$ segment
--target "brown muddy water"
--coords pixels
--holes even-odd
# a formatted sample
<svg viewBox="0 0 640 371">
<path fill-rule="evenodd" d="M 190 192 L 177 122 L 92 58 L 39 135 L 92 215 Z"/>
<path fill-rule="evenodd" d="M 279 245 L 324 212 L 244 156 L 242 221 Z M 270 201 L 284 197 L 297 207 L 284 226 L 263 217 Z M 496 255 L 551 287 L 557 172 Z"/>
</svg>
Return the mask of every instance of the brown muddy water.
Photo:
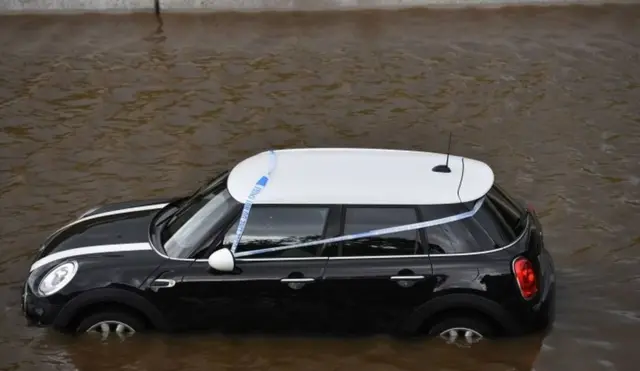
<svg viewBox="0 0 640 371">
<path fill-rule="evenodd" d="M 0 299 L 0 370 L 368 370 L 553 370 L 639 370 L 638 336 L 640 320 L 640 5 L 596 8 L 424 11 L 249 15 L 164 15 L 161 23 L 152 15 L 112 16 L 17 16 L 0 18 Z M 20 287 L 33 255 L 43 239 L 61 224 L 93 205 L 128 199 L 172 195 L 194 189 L 203 180 L 248 155 L 268 148 L 334 146 L 379 147 L 445 151 L 448 132 L 454 132 L 454 153 L 486 160 L 495 169 L 498 180 L 514 193 L 531 201 L 542 215 L 548 245 L 558 264 L 559 291 L 556 326 L 548 336 L 489 343 L 470 349 L 454 349 L 427 341 L 407 343 L 382 337 L 364 339 L 228 338 L 205 334 L 179 336 L 145 335 L 124 343 L 88 341 L 26 327 L 20 313 Z"/>
</svg>

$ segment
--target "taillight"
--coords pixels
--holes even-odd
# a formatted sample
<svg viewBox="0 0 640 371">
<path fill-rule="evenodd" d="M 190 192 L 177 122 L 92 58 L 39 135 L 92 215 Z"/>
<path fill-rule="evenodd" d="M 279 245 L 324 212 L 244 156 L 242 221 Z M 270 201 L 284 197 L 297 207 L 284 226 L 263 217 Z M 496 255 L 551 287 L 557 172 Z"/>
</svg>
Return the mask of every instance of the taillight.
<svg viewBox="0 0 640 371">
<path fill-rule="evenodd" d="M 519 257 L 514 260 L 513 265 L 514 274 L 519 288 L 522 296 L 526 299 L 531 299 L 538 291 L 536 279 L 536 275 L 534 270 L 533 265 L 527 258 L 523 257 Z"/>
</svg>

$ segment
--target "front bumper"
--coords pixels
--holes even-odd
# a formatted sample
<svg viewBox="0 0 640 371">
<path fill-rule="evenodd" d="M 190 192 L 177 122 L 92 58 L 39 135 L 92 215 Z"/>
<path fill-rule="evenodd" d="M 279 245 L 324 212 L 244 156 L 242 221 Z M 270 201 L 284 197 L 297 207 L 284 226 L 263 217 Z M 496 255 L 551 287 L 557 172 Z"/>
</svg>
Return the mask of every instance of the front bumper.
<svg viewBox="0 0 640 371">
<path fill-rule="evenodd" d="M 40 327 L 51 326 L 61 309 L 61 306 L 52 303 L 46 298 L 42 298 L 37 296 L 32 292 L 27 283 L 24 284 L 21 299 L 21 306 L 22 312 L 27 322 L 27 326 L 35 326 Z"/>
</svg>

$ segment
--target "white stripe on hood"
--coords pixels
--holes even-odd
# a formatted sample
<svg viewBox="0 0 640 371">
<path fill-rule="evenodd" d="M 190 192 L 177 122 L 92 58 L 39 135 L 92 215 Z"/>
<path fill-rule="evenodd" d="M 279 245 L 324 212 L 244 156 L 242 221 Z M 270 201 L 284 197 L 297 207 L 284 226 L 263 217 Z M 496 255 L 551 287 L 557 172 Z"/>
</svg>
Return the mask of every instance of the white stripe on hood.
<svg viewBox="0 0 640 371">
<path fill-rule="evenodd" d="M 62 231 L 71 227 L 72 226 L 85 221 L 99 218 L 114 215 L 132 213 L 142 211 L 161 209 L 168 204 L 166 203 L 162 204 L 158 204 L 136 207 L 109 211 L 96 214 L 85 217 L 81 217 L 67 224 L 60 228 L 50 235 L 50 237 L 58 234 Z"/>
<path fill-rule="evenodd" d="M 100 213 L 80 218 L 68 224 L 60 229 L 63 229 L 78 223 L 98 218 L 115 215 L 122 214 L 132 213 L 142 211 L 161 209 L 168 204 L 166 203 L 162 204 L 157 204 L 135 207 L 131 208 L 119 209 Z"/>
<path fill-rule="evenodd" d="M 44 257 L 33 263 L 30 269 L 30 272 L 38 268 L 55 261 L 77 256 L 81 256 L 93 254 L 110 253 L 116 253 L 132 251 L 139 251 L 152 250 L 150 243 L 132 243 L 130 244 L 115 244 L 91 246 L 76 248 L 54 253 Z"/>
</svg>

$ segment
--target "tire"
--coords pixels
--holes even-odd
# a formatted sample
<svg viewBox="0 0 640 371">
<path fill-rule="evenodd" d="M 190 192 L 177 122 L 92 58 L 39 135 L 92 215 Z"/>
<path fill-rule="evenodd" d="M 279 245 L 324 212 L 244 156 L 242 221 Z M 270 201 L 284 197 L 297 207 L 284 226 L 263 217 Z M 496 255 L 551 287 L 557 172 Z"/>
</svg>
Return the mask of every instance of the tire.
<svg viewBox="0 0 640 371">
<path fill-rule="evenodd" d="M 93 313 L 82 319 L 76 327 L 75 330 L 77 334 L 89 332 L 97 332 L 101 334 L 103 339 L 115 335 L 120 337 L 125 336 L 130 336 L 137 332 L 143 331 L 147 328 L 145 321 L 138 316 L 124 311 L 114 310 L 110 310 Z M 104 322 L 109 322 L 108 325 L 111 330 L 107 333 L 102 332 L 105 328 L 98 325 Z M 115 331 L 119 324 L 124 325 L 119 328 L 125 330 L 119 333 Z"/>
<path fill-rule="evenodd" d="M 459 343 L 461 342 L 470 345 L 484 339 L 495 337 L 496 332 L 491 324 L 479 318 L 462 316 L 452 317 L 446 318 L 434 324 L 428 331 L 428 335 L 434 337 L 440 337 L 449 343 L 455 342 Z M 453 339 L 447 330 L 456 329 L 457 338 Z M 470 330 L 471 337 L 468 338 L 464 335 L 468 332 L 465 330 Z"/>
</svg>

